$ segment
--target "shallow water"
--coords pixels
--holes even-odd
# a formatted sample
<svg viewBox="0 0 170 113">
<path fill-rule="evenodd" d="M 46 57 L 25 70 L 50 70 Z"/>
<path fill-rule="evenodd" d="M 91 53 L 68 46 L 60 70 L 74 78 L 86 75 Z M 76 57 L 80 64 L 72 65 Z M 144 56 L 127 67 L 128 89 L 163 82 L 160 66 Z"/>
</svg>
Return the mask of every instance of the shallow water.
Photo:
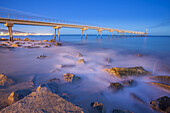
<svg viewBox="0 0 170 113">
<path fill-rule="evenodd" d="M 153 86 L 146 82 L 152 81 L 146 76 L 125 78 L 128 79 L 134 79 L 138 83 L 133 87 L 126 87 L 122 90 L 114 93 L 109 90 L 108 87 L 111 82 L 120 82 L 124 80 L 117 78 L 101 70 L 107 67 L 124 67 L 143 66 L 146 70 L 150 71 L 154 75 L 170 75 L 170 52 L 169 54 L 170 49 L 169 45 L 170 37 L 148 37 L 122 38 L 116 39 L 115 37 L 112 39 L 105 36 L 101 39 L 96 39 L 96 36 L 88 36 L 88 40 L 80 40 L 80 36 L 61 36 L 63 47 L 40 48 L 28 49 L 21 48 L 9 49 L 4 49 L 0 48 L 0 57 L 1 61 L 0 66 L 1 73 L 4 73 L 13 78 L 19 85 L 14 86 L 8 89 L 0 89 L 0 92 L 5 91 L 10 92 L 17 89 L 21 88 L 22 83 L 29 81 L 33 76 L 37 76 L 37 84 L 45 83 L 52 78 L 57 78 L 61 79 L 63 85 L 60 86 L 60 91 L 72 94 L 75 97 L 68 101 L 70 101 L 77 105 L 81 106 L 83 108 L 88 112 L 95 112 L 90 106 L 90 102 L 97 101 L 103 103 L 107 113 L 109 113 L 114 109 L 126 109 L 134 112 L 141 113 L 153 113 L 157 111 L 151 110 L 149 103 L 153 100 L 165 95 L 170 96 L 169 92 Z M 63 73 L 72 73 L 78 76 L 82 79 L 72 84 L 69 83 L 65 83 L 62 77 Z M 85 60 L 85 64 L 76 64 L 76 60 L 81 59 L 76 57 L 77 53 L 82 53 Z M 40 40 L 48 39 L 52 39 L 52 36 L 48 38 L 47 36 L 30 36 L 27 38 Z M 146 104 L 141 103 L 130 96 L 130 93 L 134 93 L 143 100 Z M 44 59 L 37 59 L 36 57 L 43 54 L 48 57 Z M 63 68 L 59 68 L 59 65 L 72 65 L 74 66 Z M 108 63 L 105 59 L 110 58 L 112 62 Z M 139 53 L 143 55 L 140 57 L 135 55 Z M 24 36 L 19 38 L 25 38 Z"/>
</svg>

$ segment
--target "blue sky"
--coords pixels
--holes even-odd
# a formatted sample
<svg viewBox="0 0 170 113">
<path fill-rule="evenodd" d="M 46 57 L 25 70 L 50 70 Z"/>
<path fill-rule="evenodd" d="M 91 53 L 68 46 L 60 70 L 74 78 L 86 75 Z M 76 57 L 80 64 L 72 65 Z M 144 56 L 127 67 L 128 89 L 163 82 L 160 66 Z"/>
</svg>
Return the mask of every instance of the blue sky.
<svg viewBox="0 0 170 113">
<path fill-rule="evenodd" d="M 42 16 L 64 20 L 79 22 L 98 25 L 103 26 L 114 28 L 130 30 L 141 31 L 145 31 L 145 28 L 149 27 L 149 34 L 162 35 L 170 35 L 170 0 L 0 0 L 0 5 L 1 9 L 5 8 L 17 10 L 13 12 L 20 13 L 19 11 L 24 11 L 21 13 L 28 15 Z M 18 30 L 29 32 L 46 33 L 52 33 L 55 31 L 50 27 L 28 26 L 19 25 L 15 25 L 13 29 Z M 63 28 L 60 30 L 61 34 L 79 34 L 81 33 L 80 29 L 71 29 Z M 96 30 L 88 30 L 87 33 L 92 34 L 96 34 Z M 1 23 L 0 28 L 6 28 Z M 107 31 L 103 32 L 107 34 Z"/>
</svg>

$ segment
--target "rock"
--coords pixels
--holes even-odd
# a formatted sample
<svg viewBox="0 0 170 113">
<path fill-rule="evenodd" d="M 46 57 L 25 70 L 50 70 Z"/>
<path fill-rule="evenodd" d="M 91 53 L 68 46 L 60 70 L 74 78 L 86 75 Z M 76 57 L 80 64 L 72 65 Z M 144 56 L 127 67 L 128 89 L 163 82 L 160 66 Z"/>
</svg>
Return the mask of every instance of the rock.
<svg viewBox="0 0 170 113">
<path fill-rule="evenodd" d="M 11 46 L 11 43 L 9 42 L 2 42 L 2 44 L 7 44 L 5 45 Z"/>
<path fill-rule="evenodd" d="M 48 42 L 48 40 L 44 40 L 41 42 Z"/>
<path fill-rule="evenodd" d="M 148 82 L 151 84 L 159 87 L 164 89 L 168 91 L 170 91 L 170 85 L 167 85 L 162 83 L 152 82 Z"/>
<path fill-rule="evenodd" d="M 92 102 L 91 105 L 92 107 L 102 112 L 103 106 L 103 104 L 98 102 Z"/>
<path fill-rule="evenodd" d="M 8 98 L 8 105 L 10 105 L 23 98 L 31 93 L 32 91 L 28 89 L 24 89 L 26 90 L 18 90 L 14 92 L 12 92 Z"/>
<path fill-rule="evenodd" d="M 58 89 L 58 84 L 55 82 L 47 82 L 49 83 L 39 85 L 39 87 L 35 90 L 38 91 L 45 87 L 50 91 L 53 93 L 58 93 L 59 92 Z"/>
<path fill-rule="evenodd" d="M 77 64 L 84 64 L 85 63 L 84 59 L 79 59 L 77 62 Z"/>
<path fill-rule="evenodd" d="M 63 76 L 64 80 L 68 82 L 73 82 L 80 79 L 80 77 L 73 75 L 75 74 L 65 73 Z"/>
<path fill-rule="evenodd" d="M 30 39 L 26 38 L 25 37 L 24 41 L 32 41 Z"/>
<path fill-rule="evenodd" d="M 52 79 L 51 79 L 47 82 L 53 82 L 60 83 L 60 79 L 54 78 Z"/>
<path fill-rule="evenodd" d="M 67 93 L 63 93 L 62 92 L 61 97 L 67 100 L 75 99 L 77 97 L 75 95 Z"/>
<path fill-rule="evenodd" d="M 25 43 L 18 42 L 15 42 L 15 44 L 21 45 Z"/>
<path fill-rule="evenodd" d="M 56 65 L 56 67 L 61 68 L 70 68 L 76 66 L 74 65 Z"/>
<path fill-rule="evenodd" d="M 116 68 L 116 67 L 108 69 L 105 69 L 103 70 L 111 74 L 120 78 L 124 77 L 133 76 L 149 75 L 151 74 L 151 73 L 145 70 L 144 69 L 143 67 L 139 66 L 140 67 L 135 67 L 121 68 Z"/>
<path fill-rule="evenodd" d="M 78 53 L 76 57 L 82 57 L 84 56 L 80 53 Z"/>
<path fill-rule="evenodd" d="M 115 109 L 111 112 L 114 113 L 133 113 L 133 112 L 126 110 Z"/>
<path fill-rule="evenodd" d="M 42 55 L 41 55 L 36 58 L 40 59 L 45 58 L 48 56 Z"/>
<path fill-rule="evenodd" d="M 1 38 L 0 41 L 7 41 L 9 40 L 5 38 Z"/>
<path fill-rule="evenodd" d="M 62 43 L 58 42 L 57 42 L 53 45 L 58 46 L 62 46 Z"/>
<path fill-rule="evenodd" d="M 83 113 L 83 109 L 65 100 L 58 95 L 54 93 L 53 93 L 45 87 L 42 88 L 35 92 L 33 92 L 27 96 L 13 104 L 7 107 L 2 110 L 1 109 L 1 113 L 21 113 L 19 112 L 26 113 L 59 113 Z"/>
<path fill-rule="evenodd" d="M 56 42 L 54 41 L 56 40 L 52 39 L 48 42 L 52 43 L 50 42 Z"/>
<path fill-rule="evenodd" d="M 135 56 L 140 57 L 144 56 L 143 55 L 138 53 L 139 54 L 135 54 Z"/>
<path fill-rule="evenodd" d="M 114 91 L 122 90 L 124 87 L 123 85 L 117 82 L 115 83 L 110 83 L 110 84 L 109 88 L 113 90 Z"/>
<path fill-rule="evenodd" d="M 155 109 L 164 113 L 170 113 L 170 98 L 166 96 L 162 97 L 161 97 L 157 99 L 150 102 L 150 106 L 154 109 Z"/>
<path fill-rule="evenodd" d="M 19 45 L 17 44 L 12 44 L 11 47 L 19 47 Z"/>
<path fill-rule="evenodd" d="M 133 80 L 124 80 L 126 81 L 122 81 L 121 83 L 126 86 L 129 87 L 130 87 L 136 84 L 137 83 Z"/>
<path fill-rule="evenodd" d="M 6 76 L 4 74 L 0 74 L 0 86 L 10 86 L 14 84 L 16 83 L 11 79 L 10 79 Z"/>
<path fill-rule="evenodd" d="M 18 41 L 22 41 L 22 39 L 18 38 L 15 39 Z"/>
<path fill-rule="evenodd" d="M 160 82 L 164 83 L 168 85 L 170 85 L 170 76 L 150 76 L 149 78 Z"/>
<path fill-rule="evenodd" d="M 130 96 L 136 100 L 144 104 L 145 104 L 145 102 L 135 94 L 134 93 L 130 93 Z"/>
</svg>

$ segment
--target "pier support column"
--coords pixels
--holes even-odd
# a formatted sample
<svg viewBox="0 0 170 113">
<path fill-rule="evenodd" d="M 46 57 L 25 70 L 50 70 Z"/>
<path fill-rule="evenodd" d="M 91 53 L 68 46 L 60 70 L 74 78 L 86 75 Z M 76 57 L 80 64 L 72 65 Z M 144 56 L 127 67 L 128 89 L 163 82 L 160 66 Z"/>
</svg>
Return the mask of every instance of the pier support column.
<svg viewBox="0 0 170 113">
<path fill-rule="evenodd" d="M 5 27 L 8 27 L 8 30 L 10 41 L 13 42 L 13 38 L 12 31 L 13 23 L 5 23 Z"/>
<path fill-rule="evenodd" d="M 102 29 L 97 29 L 97 39 L 100 31 L 100 35 L 102 39 L 102 31 L 101 33 Z"/>
<path fill-rule="evenodd" d="M 109 33 L 108 38 L 110 38 L 110 30 Z"/>
<path fill-rule="evenodd" d="M 87 33 L 86 32 L 87 28 L 81 28 L 82 31 L 81 36 L 81 40 L 83 36 L 83 31 L 85 31 L 85 36 L 87 40 Z"/>
<path fill-rule="evenodd" d="M 112 39 L 113 37 L 113 31 L 112 33 Z"/>
<path fill-rule="evenodd" d="M 97 31 L 97 39 L 98 37 L 99 31 Z"/>
<path fill-rule="evenodd" d="M 53 29 L 55 30 L 54 37 L 55 42 L 56 40 L 56 29 L 58 33 L 58 39 L 60 42 L 60 38 L 59 29 L 62 27 L 60 26 L 54 26 Z"/>
</svg>

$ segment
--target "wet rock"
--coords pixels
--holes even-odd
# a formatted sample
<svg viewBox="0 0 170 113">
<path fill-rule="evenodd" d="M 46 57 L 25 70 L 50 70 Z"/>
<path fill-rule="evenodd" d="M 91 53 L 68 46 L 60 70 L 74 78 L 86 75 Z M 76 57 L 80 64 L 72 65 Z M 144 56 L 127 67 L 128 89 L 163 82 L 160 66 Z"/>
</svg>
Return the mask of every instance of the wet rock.
<svg viewBox="0 0 170 113">
<path fill-rule="evenodd" d="M 64 80 L 68 82 L 73 82 L 80 79 L 80 77 L 76 76 L 73 74 L 69 73 L 65 73 L 63 76 Z"/>
<path fill-rule="evenodd" d="M 32 41 L 28 38 L 25 38 L 24 41 Z"/>
<path fill-rule="evenodd" d="M 70 68 L 76 66 L 74 65 L 58 65 L 55 67 L 62 68 Z"/>
<path fill-rule="evenodd" d="M 138 53 L 139 54 L 135 54 L 135 56 L 140 57 L 144 56 L 143 55 Z"/>
<path fill-rule="evenodd" d="M 84 56 L 80 53 L 77 53 L 76 57 L 82 57 Z"/>
<path fill-rule="evenodd" d="M 14 84 L 16 83 L 11 79 L 10 79 L 6 76 L 4 74 L 0 74 L 0 86 L 10 86 Z"/>
<path fill-rule="evenodd" d="M 50 42 L 56 42 L 54 41 L 56 40 L 52 39 L 48 42 L 52 43 Z"/>
<path fill-rule="evenodd" d="M 26 44 L 21 42 L 20 42 L 16 42 L 14 43 L 19 45 Z"/>
<path fill-rule="evenodd" d="M 162 83 L 152 82 L 148 82 L 151 84 L 159 87 L 165 90 L 170 91 L 170 85 L 167 85 Z"/>
<path fill-rule="evenodd" d="M 45 58 L 48 56 L 42 55 L 41 55 L 36 58 L 40 59 Z"/>
<path fill-rule="evenodd" d="M 134 93 L 130 93 L 130 96 L 134 99 L 141 103 L 145 104 L 145 102 L 135 94 Z"/>
<path fill-rule="evenodd" d="M 63 93 L 62 92 L 61 97 L 67 100 L 75 99 L 77 97 L 75 95 L 68 93 Z"/>
<path fill-rule="evenodd" d="M 92 102 L 91 105 L 92 107 L 102 112 L 103 106 L 103 104 L 98 102 Z"/>
<path fill-rule="evenodd" d="M 121 68 L 116 68 L 116 67 L 108 69 L 105 69 L 103 70 L 111 74 L 120 78 L 124 77 L 133 76 L 149 75 L 151 74 L 151 73 L 145 70 L 144 69 L 143 67 L 139 66 L 140 67 L 135 67 Z"/>
<path fill-rule="evenodd" d="M 161 97 L 157 99 L 150 102 L 150 105 L 152 108 L 165 113 L 170 113 L 170 98 L 166 96 L 162 97 Z"/>
<path fill-rule="evenodd" d="M 126 110 L 115 109 L 111 112 L 114 113 L 133 113 L 133 112 Z"/>
<path fill-rule="evenodd" d="M 85 63 L 84 59 L 79 59 L 77 62 L 77 64 L 84 64 Z"/>
<path fill-rule="evenodd" d="M 5 38 L 1 38 L 0 41 L 7 41 L 9 40 Z"/>
<path fill-rule="evenodd" d="M 17 44 L 12 44 L 11 47 L 19 47 L 19 45 Z"/>
<path fill-rule="evenodd" d="M 42 89 L 42 88 L 46 88 L 53 93 L 58 93 L 59 92 L 58 89 L 58 84 L 55 82 L 47 82 L 49 83 L 39 85 L 39 87 L 35 90 L 38 91 Z"/>
<path fill-rule="evenodd" d="M 41 42 L 48 42 L 48 40 L 44 40 Z"/>
<path fill-rule="evenodd" d="M 110 83 L 109 89 L 113 89 L 111 90 L 115 91 L 121 90 L 125 87 L 123 85 L 117 82 L 115 83 Z"/>
<path fill-rule="evenodd" d="M 28 89 L 24 89 L 26 90 L 18 90 L 14 92 L 12 92 L 8 98 L 8 105 L 10 105 L 23 98 L 31 93 L 32 91 Z"/>
<path fill-rule="evenodd" d="M 9 42 L 2 42 L 2 44 L 7 44 L 5 45 L 11 46 L 11 43 Z"/>
<path fill-rule="evenodd" d="M 137 83 L 133 80 L 124 80 L 126 81 L 122 81 L 121 83 L 126 86 L 129 87 L 133 86 Z"/>
<path fill-rule="evenodd" d="M 53 82 L 60 83 L 60 79 L 56 78 L 52 78 L 54 79 L 51 79 L 47 82 Z"/>
<path fill-rule="evenodd" d="M 15 39 L 18 41 L 22 41 L 22 39 L 18 38 Z"/>
<path fill-rule="evenodd" d="M 149 78 L 160 82 L 163 83 L 168 84 L 166 85 L 170 85 L 170 76 L 150 76 Z"/>
<path fill-rule="evenodd" d="M 58 46 L 62 46 L 62 43 L 58 42 L 57 42 L 53 45 Z"/>
<path fill-rule="evenodd" d="M 18 112 L 27 113 L 45 113 L 43 112 L 50 113 L 83 113 L 83 109 L 65 100 L 58 95 L 54 93 L 53 93 L 45 87 L 43 87 L 38 90 L 39 91 L 33 92 L 27 96 L 13 104 L 7 107 L 0 111 L 3 113 L 20 113 Z"/>
</svg>

